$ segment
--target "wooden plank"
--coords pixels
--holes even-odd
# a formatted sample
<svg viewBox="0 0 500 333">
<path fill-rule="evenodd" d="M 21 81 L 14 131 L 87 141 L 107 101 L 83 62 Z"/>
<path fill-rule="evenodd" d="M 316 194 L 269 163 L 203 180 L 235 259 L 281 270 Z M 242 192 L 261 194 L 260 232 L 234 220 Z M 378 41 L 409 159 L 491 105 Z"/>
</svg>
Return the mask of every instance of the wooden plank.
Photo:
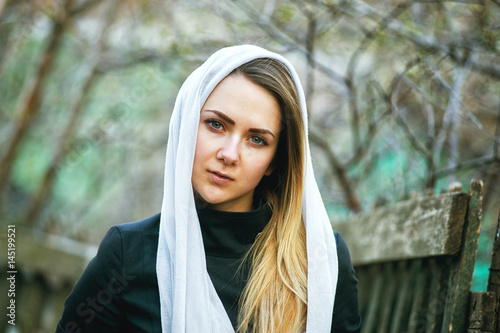
<svg viewBox="0 0 500 333">
<path fill-rule="evenodd" d="M 429 292 L 429 300 L 427 305 L 426 318 L 426 333 L 436 333 L 440 331 L 445 306 L 447 287 L 443 281 L 447 281 L 447 276 L 444 272 L 449 268 L 449 264 L 442 265 L 442 263 L 432 259 L 430 260 L 431 267 L 430 271 L 431 277 Z"/>
<path fill-rule="evenodd" d="M 449 287 L 448 295 L 442 329 L 443 332 L 464 332 L 466 323 L 470 289 L 476 256 L 481 224 L 482 206 L 482 200 L 483 196 L 482 187 L 482 182 L 478 181 L 472 181 L 470 188 L 470 200 L 467 215 L 467 224 L 463 239 L 463 245 L 460 253 L 453 268 L 450 272 Z"/>
<path fill-rule="evenodd" d="M 398 262 L 398 277 L 400 281 L 398 287 L 398 291 L 396 295 L 396 302 L 393 315 L 391 319 L 390 332 L 393 333 L 397 333 L 401 331 L 401 327 L 405 309 L 406 307 L 407 295 L 411 276 L 410 276 L 407 268 L 404 261 Z"/>
<path fill-rule="evenodd" d="M 374 287 L 375 282 L 378 275 L 382 274 L 380 265 L 375 266 L 363 267 L 356 270 L 356 276 L 358 279 L 358 301 L 360 313 L 363 315 L 362 318 L 366 318 L 365 315 L 368 311 L 368 305 L 372 299 L 372 291 Z"/>
<path fill-rule="evenodd" d="M 477 330 L 479 332 L 494 332 L 496 328 L 496 296 L 494 292 L 471 292 L 471 300 L 470 304 L 469 317 L 468 332 Z"/>
<path fill-rule="evenodd" d="M 421 317 L 423 315 L 422 311 L 424 300 L 426 297 L 425 289 L 427 280 L 426 272 L 425 268 L 422 268 L 423 263 L 419 258 L 418 269 L 418 273 L 417 273 L 415 289 L 413 300 L 411 307 L 409 320 L 408 329 L 407 333 L 412 333 L 423 332 L 425 327 L 425 319 Z"/>
<path fill-rule="evenodd" d="M 416 278 L 420 270 L 421 260 L 414 260 L 412 261 L 407 261 L 401 262 L 401 272 L 399 277 L 402 281 L 399 287 L 397 301 L 393 318 L 392 317 L 391 333 L 407 332 L 412 304 L 414 297 Z"/>
<path fill-rule="evenodd" d="M 69 281 L 73 283 L 77 280 L 91 259 L 97 251 L 97 246 L 92 244 L 84 243 L 67 238 L 38 232 L 17 225 L 16 238 L 16 263 L 17 269 L 21 272 L 25 269 L 39 273 L 47 279 L 57 279 Z M 7 235 L 4 233 L 0 233 L 0 243 L 6 242 Z M 5 256 L 0 256 L 0 266 L 7 265 Z"/>
<path fill-rule="evenodd" d="M 394 263 L 389 263 L 385 265 L 384 281 L 385 283 L 385 288 L 383 298 L 380 304 L 381 316 L 380 314 L 377 330 L 378 333 L 384 333 L 388 332 L 390 323 L 392 316 L 394 308 L 394 304 L 398 293 L 398 289 L 400 284 L 398 280 L 399 274 L 399 267 L 395 267 Z"/>
<path fill-rule="evenodd" d="M 494 292 L 496 295 L 496 309 L 497 317 L 495 318 L 496 326 L 493 332 L 500 333 L 500 329 L 499 325 L 500 317 L 499 319 L 500 313 L 500 211 L 499 213 L 497 223 L 497 230 L 494 243 L 493 250 L 492 258 L 488 282 L 487 291 Z"/>
<path fill-rule="evenodd" d="M 382 290 L 384 286 L 384 276 L 387 274 L 378 274 L 375 278 L 375 282 L 372 290 L 371 291 L 371 296 L 370 301 L 368 304 L 366 314 L 364 314 L 364 322 L 360 332 L 365 333 L 369 333 L 374 331 L 377 321 L 378 316 L 378 312 L 380 309 L 379 305 L 381 301 L 382 295 Z"/>
<path fill-rule="evenodd" d="M 469 197 L 466 193 L 447 193 L 439 195 L 424 197 L 401 202 L 389 207 L 383 207 L 364 215 L 354 216 L 344 220 L 333 221 L 333 228 L 341 233 L 349 247 L 352 261 L 355 266 L 385 261 L 411 259 L 442 255 L 453 255 L 458 253 L 461 245 L 463 228 Z"/>
<path fill-rule="evenodd" d="M 437 267 L 436 262 L 433 258 L 429 261 L 430 269 L 429 268 L 430 276 L 430 282 L 428 290 L 429 298 L 428 297 L 427 307 L 425 315 L 425 319 L 426 325 L 425 333 L 433 333 L 435 330 L 435 326 L 432 325 L 436 320 L 436 311 L 434 311 L 435 305 L 438 301 L 439 289 L 440 273 L 441 271 Z"/>
</svg>

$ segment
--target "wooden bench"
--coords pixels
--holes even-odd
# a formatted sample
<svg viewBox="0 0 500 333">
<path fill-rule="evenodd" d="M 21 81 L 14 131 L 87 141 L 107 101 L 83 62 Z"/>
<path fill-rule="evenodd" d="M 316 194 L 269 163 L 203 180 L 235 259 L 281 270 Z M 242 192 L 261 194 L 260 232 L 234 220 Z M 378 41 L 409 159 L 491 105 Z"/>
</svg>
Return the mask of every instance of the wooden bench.
<svg viewBox="0 0 500 333">
<path fill-rule="evenodd" d="M 478 243 L 481 221 L 482 182 L 472 181 L 469 194 L 454 189 L 448 193 L 415 198 L 386 207 L 375 209 L 367 214 L 333 222 L 334 228 L 341 233 L 348 245 L 359 282 L 359 304 L 364 323 L 362 329 L 362 333 L 381 332 L 466 332 L 469 319 L 470 288 Z M 485 307 L 492 307 L 485 302 Z"/>
</svg>

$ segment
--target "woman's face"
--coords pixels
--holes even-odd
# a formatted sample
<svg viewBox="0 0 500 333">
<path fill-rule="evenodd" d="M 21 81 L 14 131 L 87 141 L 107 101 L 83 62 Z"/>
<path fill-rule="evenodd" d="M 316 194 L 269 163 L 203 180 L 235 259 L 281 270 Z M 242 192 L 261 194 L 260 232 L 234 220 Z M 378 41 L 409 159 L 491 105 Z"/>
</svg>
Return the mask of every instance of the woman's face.
<svg viewBox="0 0 500 333">
<path fill-rule="evenodd" d="M 264 176 L 269 176 L 273 172 L 272 162 L 278 145 L 281 123 L 281 114 L 279 105 L 273 96 L 263 88 L 253 83 L 243 75 L 233 74 L 222 80 L 212 92 L 206 101 L 201 110 L 192 177 L 192 184 L 196 193 L 212 208 L 225 211 L 248 211 L 252 209 L 253 195 L 256 187 Z"/>
</svg>

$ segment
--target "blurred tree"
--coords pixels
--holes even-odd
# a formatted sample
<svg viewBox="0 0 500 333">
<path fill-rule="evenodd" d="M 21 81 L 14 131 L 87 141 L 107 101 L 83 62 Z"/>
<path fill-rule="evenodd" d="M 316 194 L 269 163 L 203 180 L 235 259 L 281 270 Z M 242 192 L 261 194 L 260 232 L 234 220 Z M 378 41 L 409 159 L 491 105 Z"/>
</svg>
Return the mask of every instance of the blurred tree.
<svg viewBox="0 0 500 333">
<path fill-rule="evenodd" d="M 7 223 L 20 223 L 50 232 L 96 242 L 110 225 L 139 218 L 156 211 L 160 208 L 163 159 L 170 111 L 177 91 L 185 76 L 219 47 L 239 43 L 255 43 L 284 54 L 296 64 L 303 81 L 309 106 L 310 132 L 316 171 L 325 201 L 332 216 L 362 211 L 380 203 L 401 200 L 414 191 L 439 190 L 456 181 L 468 183 L 472 177 L 485 180 L 485 215 L 494 215 L 500 205 L 500 156 L 500 65 L 499 61 L 500 7 L 497 1 L 469 0 L 444 1 L 432 0 L 402 1 L 382 0 L 377 2 L 332 0 L 136 1 L 64 1 L 48 0 L 33 2 L 5 0 L 0 10 L 0 122 L 0 177 L 1 213 Z"/>
<path fill-rule="evenodd" d="M 61 42 L 62 36 L 65 30 L 69 20 L 68 12 L 72 1 L 67 1 L 64 7 L 60 8 L 53 18 L 54 24 L 45 50 L 38 65 L 38 68 L 33 79 L 34 82 L 28 81 L 26 90 L 27 90 L 26 96 L 23 96 L 19 112 L 19 118 L 14 130 L 13 138 L 10 144 L 7 148 L 4 156 L 0 163 L 0 191 L 2 190 L 14 161 L 17 150 L 21 141 L 28 131 L 41 105 L 41 96 L 43 87 L 52 67 Z M 17 4 L 13 3 L 10 5 L 14 6 Z"/>
<path fill-rule="evenodd" d="M 358 212 L 380 195 L 399 200 L 413 190 L 441 187 L 456 180 L 466 181 L 472 176 L 488 179 L 498 173 L 498 117 L 492 110 L 498 109 L 498 100 L 500 69 L 498 50 L 499 27 L 498 22 L 500 11 L 497 3 L 485 1 L 381 1 L 375 4 L 361 1 L 264 1 L 259 4 L 243 0 L 227 2 L 227 9 L 207 1 L 207 5 L 232 22 L 244 19 L 246 25 L 264 32 L 283 49 L 303 56 L 307 65 L 305 76 L 312 128 L 310 139 L 324 153 L 326 162 L 322 166 L 324 177 L 330 174 L 337 181 L 344 196 L 343 204 L 350 210 Z M 391 178 L 381 179 L 379 174 L 375 181 L 386 185 L 382 191 L 375 189 L 366 172 L 378 174 L 373 167 L 379 163 L 380 156 L 397 156 L 408 171 L 395 163 L 386 164 Z M 338 142 L 348 136 L 351 148 L 350 152 Z M 335 196 L 336 186 L 324 190 Z M 494 178 L 487 184 L 491 186 L 497 183 Z M 478 84 L 482 87 L 480 97 L 477 90 Z M 388 134 L 393 140 L 387 145 Z"/>
<path fill-rule="evenodd" d="M 112 0 L 107 5 L 108 7 L 105 12 L 104 25 L 104 30 L 98 38 L 94 52 L 91 56 L 88 72 L 85 78 L 81 89 L 75 97 L 70 110 L 70 118 L 61 136 L 58 140 L 58 145 L 47 169 L 45 172 L 40 185 L 29 205 L 26 217 L 27 226 L 32 227 L 35 225 L 42 205 L 48 194 L 52 185 L 58 167 L 69 151 L 67 143 L 73 134 L 78 120 L 82 113 L 84 102 L 95 80 L 97 79 L 99 59 L 104 49 L 104 35 L 112 20 L 115 16 L 118 5 L 118 0 Z"/>
</svg>

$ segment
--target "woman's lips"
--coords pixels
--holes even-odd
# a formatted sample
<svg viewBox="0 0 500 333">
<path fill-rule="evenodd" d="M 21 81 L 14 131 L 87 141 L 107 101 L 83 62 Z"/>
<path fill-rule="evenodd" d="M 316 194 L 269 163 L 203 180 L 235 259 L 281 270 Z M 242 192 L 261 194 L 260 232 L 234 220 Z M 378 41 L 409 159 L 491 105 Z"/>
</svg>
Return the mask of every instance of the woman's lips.
<svg viewBox="0 0 500 333">
<path fill-rule="evenodd" d="M 212 171 L 209 171 L 209 174 L 211 181 L 217 184 L 222 185 L 226 184 L 232 181 L 233 179 L 228 176 L 224 174 Z"/>
</svg>

